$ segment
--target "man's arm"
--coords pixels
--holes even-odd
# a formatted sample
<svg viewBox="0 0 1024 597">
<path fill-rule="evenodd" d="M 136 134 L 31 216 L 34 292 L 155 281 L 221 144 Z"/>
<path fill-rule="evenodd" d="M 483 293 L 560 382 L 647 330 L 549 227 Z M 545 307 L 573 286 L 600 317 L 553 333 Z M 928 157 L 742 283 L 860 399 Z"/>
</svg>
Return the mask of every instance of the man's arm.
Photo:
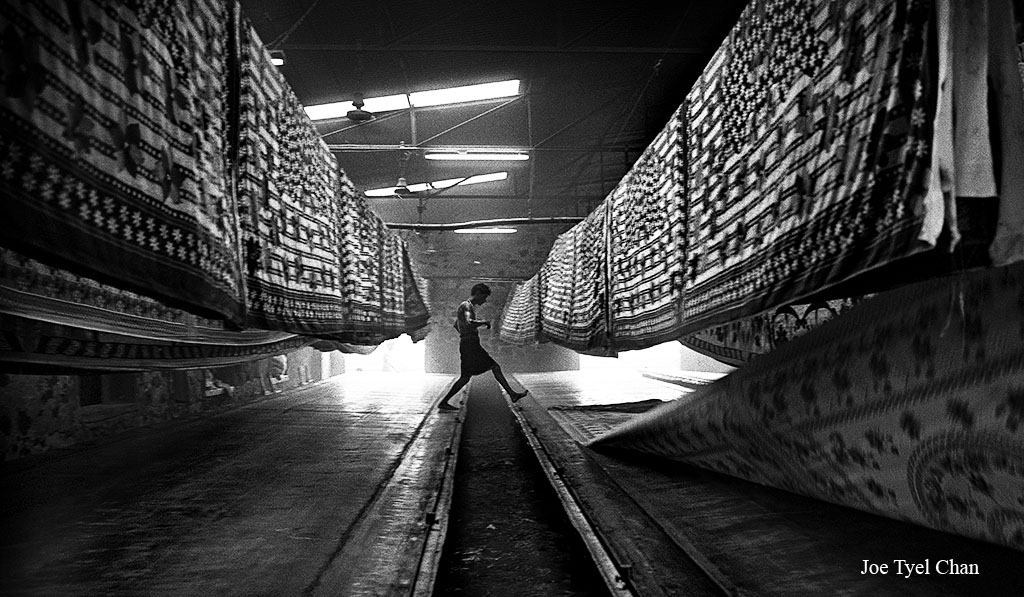
<svg viewBox="0 0 1024 597">
<path fill-rule="evenodd" d="M 491 327 L 491 321 L 485 320 L 475 319 L 471 317 L 471 311 L 468 309 L 464 309 L 461 314 L 465 321 L 465 322 L 469 324 L 475 328 L 477 327 L 486 326 L 489 330 Z"/>
</svg>

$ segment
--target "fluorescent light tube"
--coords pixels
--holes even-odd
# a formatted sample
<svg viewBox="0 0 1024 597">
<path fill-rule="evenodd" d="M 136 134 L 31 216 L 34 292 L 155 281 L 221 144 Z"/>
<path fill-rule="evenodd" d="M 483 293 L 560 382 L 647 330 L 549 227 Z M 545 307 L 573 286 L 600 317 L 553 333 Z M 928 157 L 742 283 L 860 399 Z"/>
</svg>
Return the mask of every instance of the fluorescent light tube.
<svg viewBox="0 0 1024 597">
<path fill-rule="evenodd" d="M 499 152 L 453 152 L 442 152 L 426 153 L 424 157 L 429 160 L 447 160 L 470 161 L 523 161 L 529 159 L 529 155 L 525 153 Z"/>
<path fill-rule="evenodd" d="M 420 92 L 411 93 L 409 97 L 411 105 L 415 107 L 423 107 L 492 99 L 514 96 L 519 94 L 520 80 L 505 81 Z"/>
<path fill-rule="evenodd" d="M 454 230 L 455 233 L 460 234 L 509 234 L 516 233 L 517 229 L 513 228 L 493 227 L 484 227 L 480 228 L 463 228 Z"/>
<path fill-rule="evenodd" d="M 449 179 L 427 183 L 418 183 L 407 185 L 409 192 L 417 192 L 435 189 L 441 189 L 464 185 L 477 184 L 505 180 L 508 176 L 507 172 L 492 173 L 474 176 L 465 179 L 461 178 Z M 384 188 L 367 190 L 363 193 L 369 197 L 394 197 L 397 187 L 393 186 Z"/>
<path fill-rule="evenodd" d="M 363 109 L 372 113 L 402 110 L 412 107 L 422 107 L 494 99 L 519 95 L 520 80 L 506 81 L 412 93 L 370 98 L 365 98 Z M 310 120 L 319 120 L 341 118 L 354 108 L 351 101 L 314 105 L 304 107 Z"/>
<path fill-rule="evenodd" d="M 505 180 L 508 176 L 508 172 L 499 172 L 496 173 L 473 176 L 458 184 L 460 185 L 458 186 Z"/>
<path fill-rule="evenodd" d="M 372 112 L 387 112 L 408 109 L 410 105 L 407 94 L 398 94 L 396 95 L 386 96 L 374 98 L 365 98 L 363 109 Z"/>
<path fill-rule="evenodd" d="M 389 197 L 394 196 L 397 187 L 391 187 L 368 190 L 365 191 L 364 194 L 369 197 Z"/>
<path fill-rule="evenodd" d="M 364 98 L 363 110 L 373 113 L 395 111 L 410 108 L 408 96 L 403 94 L 373 98 Z M 308 106 L 304 107 L 310 120 L 321 120 L 345 117 L 347 113 L 355 108 L 352 102 L 348 101 Z"/>
</svg>

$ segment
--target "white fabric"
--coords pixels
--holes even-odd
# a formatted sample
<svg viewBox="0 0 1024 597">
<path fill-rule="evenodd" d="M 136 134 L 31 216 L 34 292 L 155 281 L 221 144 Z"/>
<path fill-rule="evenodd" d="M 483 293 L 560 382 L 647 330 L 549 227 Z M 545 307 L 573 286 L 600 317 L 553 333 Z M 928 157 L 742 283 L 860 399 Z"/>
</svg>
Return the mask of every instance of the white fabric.
<svg viewBox="0 0 1024 597">
<path fill-rule="evenodd" d="M 935 117 L 933 125 L 932 160 L 929 172 L 928 190 L 923 201 L 924 217 L 918 239 L 934 247 L 945 225 L 951 232 L 950 250 L 956 245 L 960 237 L 956 222 L 955 208 L 953 134 L 953 97 L 951 29 L 951 0 L 938 0 L 937 4 L 938 86 Z"/>
<path fill-rule="evenodd" d="M 995 108 L 994 114 L 999 132 L 999 216 L 995 239 L 990 247 L 990 255 L 994 265 L 1003 265 L 1024 259 L 1024 90 L 1018 75 L 1012 0 L 992 0 L 989 6 L 989 21 L 990 77 Z"/>
<path fill-rule="evenodd" d="M 989 135 L 988 92 L 988 0 L 957 0 L 952 6 L 953 39 L 955 60 L 953 66 L 956 119 L 955 128 L 955 149 L 956 193 L 962 197 L 992 197 L 997 195 L 992 152 Z"/>
</svg>

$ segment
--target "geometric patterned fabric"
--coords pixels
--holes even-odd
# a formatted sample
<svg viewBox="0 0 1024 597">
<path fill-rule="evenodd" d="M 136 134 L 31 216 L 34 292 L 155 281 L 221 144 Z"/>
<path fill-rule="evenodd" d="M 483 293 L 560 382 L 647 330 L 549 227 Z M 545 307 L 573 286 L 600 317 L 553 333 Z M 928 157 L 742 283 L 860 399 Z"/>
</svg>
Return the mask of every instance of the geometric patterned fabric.
<svg viewBox="0 0 1024 597">
<path fill-rule="evenodd" d="M 224 165 L 227 97 L 226 74 L 229 18 L 225 3 L 217 0 L 162 3 L 116 0 L 84 0 L 73 2 L 0 2 L 0 34 L 3 58 L 0 62 L 0 191 L 4 214 L 0 229 L 4 244 L 45 261 L 200 313 L 241 323 L 243 310 L 235 212 L 228 188 Z"/>
<path fill-rule="evenodd" d="M 513 290 L 506 302 L 501 316 L 499 333 L 502 340 L 515 345 L 529 345 L 538 342 L 539 322 L 539 276 L 535 276 L 517 285 Z"/>
<path fill-rule="evenodd" d="M 536 336 L 582 352 L 598 348 L 609 354 L 679 339 L 736 365 L 775 347 L 777 341 L 760 337 L 769 332 L 781 340 L 811 326 L 794 310 L 814 308 L 813 320 L 828 312 L 821 301 L 847 300 L 950 271 L 990 265 L 989 256 L 973 248 L 992 242 L 993 227 L 981 225 L 992 211 L 988 201 L 926 201 L 937 92 L 934 84 L 933 3 L 917 0 L 830 2 L 753 0 L 666 126 L 594 214 L 605 216 L 604 238 L 577 245 L 572 239 L 593 232 L 593 221 L 582 222 L 557 241 L 536 280 L 541 312 Z M 1000 198 L 1000 231 L 1009 220 L 1002 213 L 1024 213 L 1024 204 L 1011 206 L 1017 195 L 1006 191 Z M 586 262 L 594 284 L 572 284 L 575 266 L 565 260 Z M 957 260 L 944 256 L 962 231 L 964 238 Z M 586 317 L 574 318 L 575 313 L 604 312 L 599 326 Z M 790 323 L 768 322 L 793 310 Z M 506 327 L 511 330 L 530 326 L 513 320 Z M 732 340 L 727 340 L 724 326 L 733 326 Z M 1010 222 L 1016 232 L 1024 235 L 1024 226 Z"/>
<path fill-rule="evenodd" d="M 679 316 L 677 309 L 682 299 L 682 270 L 680 261 L 664 258 L 677 253 L 682 229 L 675 221 L 682 215 L 672 202 L 679 196 L 677 165 L 679 157 L 680 111 L 677 112 L 608 197 L 610 221 L 609 226 L 611 252 L 609 259 L 611 288 L 610 296 L 615 348 L 621 350 L 640 348 L 674 339 L 677 335 Z"/>
<path fill-rule="evenodd" d="M 64 327 L 54 332 L 72 338 L 99 332 L 162 342 L 192 341 L 181 325 L 208 335 L 202 342 L 227 346 L 304 336 L 357 345 L 374 345 L 409 331 L 421 337 L 428 315 L 402 240 L 384 226 L 344 175 L 250 25 L 240 18 L 237 4 L 205 0 L 162 2 L 84 0 L 64 3 L 2 3 L 0 13 L 0 196 L 6 216 L 0 225 L 5 269 L 0 279 L 0 315 L 23 332 L 31 320 Z"/>
<path fill-rule="evenodd" d="M 96 371 L 134 371 L 173 368 L 215 367 L 284 353 L 309 344 L 311 339 L 284 332 L 249 329 L 242 331 L 227 328 L 223 321 L 203 318 L 166 305 L 154 299 L 116 288 L 26 257 L 8 249 L 0 249 L 0 361 L 32 367 L 36 370 L 86 369 Z"/>
<path fill-rule="evenodd" d="M 269 55 L 250 24 L 240 26 L 240 84 L 238 142 L 238 196 L 240 223 L 246 255 L 249 324 L 270 329 L 288 329 L 310 333 L 338 329 L 344 321 L 341 266 L 338 256 L 339 240 L 339 192 L 343 192 L 335 159 L 312 126 L 279 69 L 271 63 Z"/>
<path fill-rule="evenodd" d="M 266 329 L 286 330 L 341 344 L 372 346 L 407 332 L 421 338 L 429 315 L 415 281 L 404 240 L 385 227 L 340 168 L 251 26 L 243 19 L 240 29 L 240 75 L 238 167 L 239 211 L 246 257 L 249 324 Z"/>
<path fill-rule="evenodd" d="M 1024 329 L 1024 264 L 975 271 L 883 292 L 858 304 L 844 314 L 760 356 L 719 381 L 641 415 L 595 439 L 590 445 L 614 446 L 669 457 L 697 466 L 835 503 L 1024 550 L 1024 345 L 1020 331 Z"/>
<path fill-rule="evenodd" d="M 816 302 L 808 304 L 782 306 L 770 312 L 712 327 L 679 339 L 682 344 L 698 352 L 735 367 L 742 366 L 756 356 L 770 352 L 782 344 L 809 331 L 847 311 L 866 297 L 859 297 Z"/>
<path fill-rule="evenodd" d="M 793 302 L 861 273 L 929 248 L 917 240 L 924 216 L 925 172 L 929 163 L 934 94 L 931 85 L 928 45 L 932 3 L 914 0 L 834 2 L 760 0 L 752 2 L 687 97 L 683 137 L 689 140 L 685 159 L 685 218 L 689 223 L 683 258 L 687 263 L 682 328 L 694 331 Z"/>
</svg>

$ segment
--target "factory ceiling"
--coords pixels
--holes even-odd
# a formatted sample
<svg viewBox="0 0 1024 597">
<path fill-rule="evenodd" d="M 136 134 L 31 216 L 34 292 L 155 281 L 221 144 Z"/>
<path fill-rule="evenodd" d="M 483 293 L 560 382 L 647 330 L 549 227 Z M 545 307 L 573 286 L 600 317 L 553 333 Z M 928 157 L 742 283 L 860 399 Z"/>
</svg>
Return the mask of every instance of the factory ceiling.
<svg viewBox="0 0 1024 597">
<path fill-rule="evenodd" d="M 305 106 L 352 100 L 358 92 L 369 98 L 512 79 L 521 80 L 520 96 L 452 106 L 378 112 L 373 120 L 360 123 L 341 118 L 316 122 L 324 139 L 336 152 L 339 163 L 360 190 L 394 186 L 401 175 L 411 184 L 508 171 L 505 180 L 399 196 L 370 198 L 371 205 L 388 222 L 447 223 L 478 219 L 583 216 L 600 203 L 667 121 L 736 20 L 745 0 L 695 0 L 667 3 L 613 3 L 576 0 L 488 0 L 431 2 L 399 0 L 241 0 L 243 12 L 270 49 L 284 53 L 283 73 Z M 531 159 L 517 162 L 439 161 L 423 159 L 428 147 L 470 147 L 528 148 Z"/>
</svg>

